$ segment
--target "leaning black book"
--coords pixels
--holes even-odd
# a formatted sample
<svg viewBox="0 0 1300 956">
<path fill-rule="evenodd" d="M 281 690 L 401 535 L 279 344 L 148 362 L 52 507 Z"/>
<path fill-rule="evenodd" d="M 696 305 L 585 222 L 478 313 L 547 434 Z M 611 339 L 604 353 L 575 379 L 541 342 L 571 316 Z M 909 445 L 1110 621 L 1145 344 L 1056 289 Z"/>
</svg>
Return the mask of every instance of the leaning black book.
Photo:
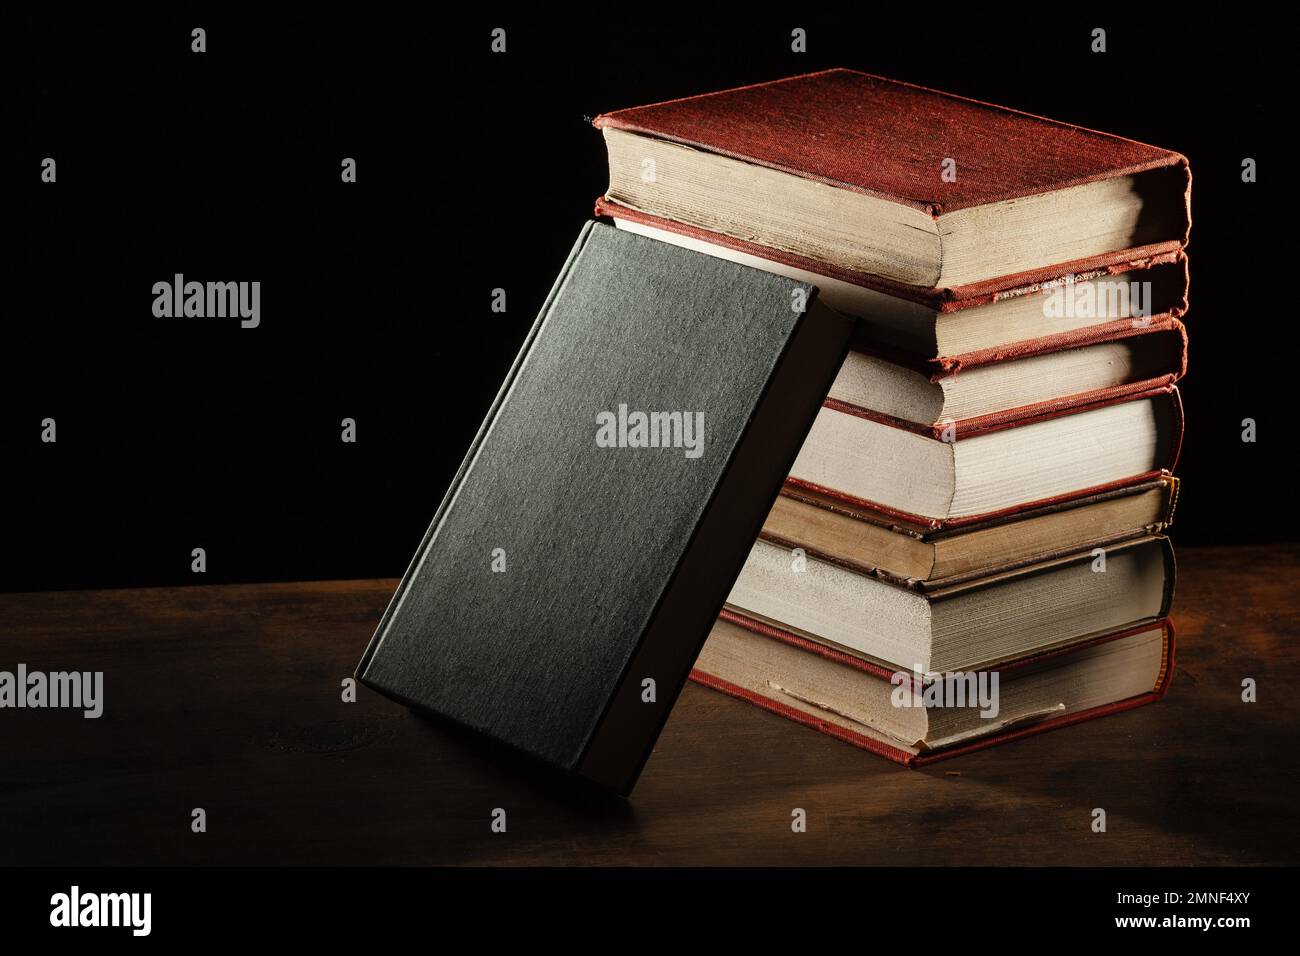
<svg viewBox="0 0 1300 956">
<path fill-rule="evenodd" d="M 402 703 L 444 716 L 606 787 L 629 793 L 821 404 L 847 349 L 853 323 L 817 303 L 815 287 L 596 224 L 585 226 L 357 668 L 361 681 Z"/>
</svg>

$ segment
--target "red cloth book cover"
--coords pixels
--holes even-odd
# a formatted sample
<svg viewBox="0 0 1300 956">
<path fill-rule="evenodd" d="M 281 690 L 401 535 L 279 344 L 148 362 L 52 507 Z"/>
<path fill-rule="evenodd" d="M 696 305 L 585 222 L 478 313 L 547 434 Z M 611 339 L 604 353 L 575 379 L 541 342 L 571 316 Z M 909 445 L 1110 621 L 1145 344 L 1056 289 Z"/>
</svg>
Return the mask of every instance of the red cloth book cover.
<svg viewBox="0 0 1300 956">
<path fill-rule="evenodd" d="M 934 215 L 1165 167 L 1189 167 L 1183 155 L 1114 135 L 915 85 L 847 69 L 834 69 L 616 111 L 597 116 L 593 124 L 648 135 L 921 209 Z M 940 199 L 929 160 L 938 152 L 970 173 L 945 186 Z"/>
</svg>

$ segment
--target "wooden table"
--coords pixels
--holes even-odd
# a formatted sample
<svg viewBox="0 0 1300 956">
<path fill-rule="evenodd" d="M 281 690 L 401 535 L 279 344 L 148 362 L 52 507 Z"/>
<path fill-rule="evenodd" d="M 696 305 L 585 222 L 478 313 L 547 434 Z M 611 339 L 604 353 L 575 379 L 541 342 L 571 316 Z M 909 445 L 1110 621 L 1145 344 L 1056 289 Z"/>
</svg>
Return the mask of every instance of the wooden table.
<svg viewBox="0 0 1300 956">
<path fill-rule="evenodd" d="M 504 750 L 359 689 L 356 703 L 344 703 L 341 690 L 397 582 L 389 580 L 0 595 L 0 669 L 105 670 L 105 716 L 95 721 L 69 711 L 0 710 L 0 863 L 48 863 L 917 864 L 1284 864 L 1300 859 L 1297 760 L 1300 672 L 1300 547 L 1180 549 L 1176 617 L 1180 668 L 1167 699 L 1155 705 L 911 771 L 696 685 L 686 687 L 630 802 L 595 794 Z M 1258 681 L 1258 704 L 1240 701 L 1244 677 Z M 1094 807 L 1108 811 L 1106 834 L 1089 829 Z M 807 810 L 807 833 L 791 832 L 791 810 Z M 206 810 L 207 833 L 191 833 L 191 810 Z M 506 809 L 507 833 L 490 831 L 493 809 Z"/>
</svg>

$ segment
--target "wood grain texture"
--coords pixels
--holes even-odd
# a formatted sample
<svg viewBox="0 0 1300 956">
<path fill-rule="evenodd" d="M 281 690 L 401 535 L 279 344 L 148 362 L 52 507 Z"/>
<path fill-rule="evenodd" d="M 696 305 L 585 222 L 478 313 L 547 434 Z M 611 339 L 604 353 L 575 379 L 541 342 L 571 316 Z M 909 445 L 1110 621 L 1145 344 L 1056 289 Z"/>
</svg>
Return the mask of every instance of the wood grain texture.
<svg viewBox="0 0 1300 956">
<path fill-rule="evenodd" d="M 67 711 L 0 710 L 0 863 L 903 864 L 1284 864 L 1300 857 L 1295 689 L 1300 683 L 1300 546 L 1179 550 L 1178 626 L 1180 670 L 1165 701 L 1147 707 L 912 772 L 694 684 L 683 692 L 631 801 L 600 795 L 542 765 L 446 725 L 420 717 L 361 687 L 357 704 L 342 703 L 339 691 L 397 583 L 391 580 L 0 595 L 0 668 L 105 670 L 106 711 L 98 721 Z M 798 806 L 808 812 L 808 832 L 792 834 L 789 813 Z M 1259 703 L 1240 702 L 1243 677 L 1257 679 Z M 208 811 L 208 833 L 189 832 L 193 807 Z M 1108 811 L 1108 833 L 1088 829 L 1093 807 Z M 489 831 L 495 807 L 508 810 L 508 833 Z"/>
</svg>

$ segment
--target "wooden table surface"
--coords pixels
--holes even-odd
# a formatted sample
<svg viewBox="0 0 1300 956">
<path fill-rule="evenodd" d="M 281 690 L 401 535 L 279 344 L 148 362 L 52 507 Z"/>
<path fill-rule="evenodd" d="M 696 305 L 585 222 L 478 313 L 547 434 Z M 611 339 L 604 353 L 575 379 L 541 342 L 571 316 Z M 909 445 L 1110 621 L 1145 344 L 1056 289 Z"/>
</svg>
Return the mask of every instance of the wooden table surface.
<svg viewBox="0 0 1300 956">
<path fill-rule="evenodd" d="M 1300 547 L 1180 549 L 1176 614 L 1180 669 L 1162 703 L 911 771 L 694 684 L 686 687 L 630 801 L 605 797 L 462 731 L 416 715 L 361 687 L 355 703 L 343 703 L 340 693 L 396 584 L 393 580 L 247 585 L 0 595 L 0 669 L 105 671 L 105 715 L 94 721 L 70 711 L 0 710 L 0 862 L 10 864 L 252 863 L 703 864 L 1290 864 L 1300 858 L 1297 739 L 1300 678 Z M 1240 701 L 1245 676 L 1258 682 L 1258 703 Z M 191 810 L 206 810 L 207 833 L 191 833 Z M 1107 833 L 1089 828 L 1096 806 L 1107 810 Z M 807 832 L 791 832 L 793 808 L 807 811 Z M 493 809 L 506 809 L 506 833 L 490 830 Z"/>
</svg>

